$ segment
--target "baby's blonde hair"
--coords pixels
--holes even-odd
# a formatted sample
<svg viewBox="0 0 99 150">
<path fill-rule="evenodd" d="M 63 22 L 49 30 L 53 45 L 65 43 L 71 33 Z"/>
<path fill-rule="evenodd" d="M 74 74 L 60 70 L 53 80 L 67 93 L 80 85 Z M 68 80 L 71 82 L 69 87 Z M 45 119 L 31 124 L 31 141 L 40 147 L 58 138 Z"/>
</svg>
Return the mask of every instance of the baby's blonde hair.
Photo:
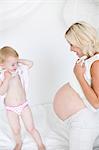
<svg viewBox="0 0 99 150">
<path fill-rule="evenodd" d="M 80 22 L 77 22 L 71 25 L 66 32 L 65 35 L 66 40 L 71 44 L 76 46 L 80 48 L 82 50 L 83 54 L 87 55 L 89 57 L 93 56 L 96 52 L 99 52 L 99 43 L 96 32 L 95 28 L 93 27 L 89 24 L 83 21 L 78 21 Z"/>
<path fill-rule="evenodd" d="M 16 50 L 11 47 L 7 46 L 3 47 L 0 49 L 0 64 L 4 63 L 7 57 L 8 58 L 9 56 L 18 57 L 19 57 L 19 55 L 16 51 Z"/>
</svg>

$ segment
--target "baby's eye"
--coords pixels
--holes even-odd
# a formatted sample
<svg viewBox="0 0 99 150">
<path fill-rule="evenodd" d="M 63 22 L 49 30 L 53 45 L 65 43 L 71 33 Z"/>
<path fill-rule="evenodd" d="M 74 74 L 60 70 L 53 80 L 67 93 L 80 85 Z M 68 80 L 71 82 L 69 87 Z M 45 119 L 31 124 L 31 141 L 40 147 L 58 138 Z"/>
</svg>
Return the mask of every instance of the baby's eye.
<svg viewBox="0 0 99 150">
<path fill-rule="evenodd" d="M 15 64 L 12 64 L 12 66 L 15 66 Z"/>
<path fill-rule="evenodd" d="M 14 66 L 14 64 L 11 65 Z"/>
</svg>

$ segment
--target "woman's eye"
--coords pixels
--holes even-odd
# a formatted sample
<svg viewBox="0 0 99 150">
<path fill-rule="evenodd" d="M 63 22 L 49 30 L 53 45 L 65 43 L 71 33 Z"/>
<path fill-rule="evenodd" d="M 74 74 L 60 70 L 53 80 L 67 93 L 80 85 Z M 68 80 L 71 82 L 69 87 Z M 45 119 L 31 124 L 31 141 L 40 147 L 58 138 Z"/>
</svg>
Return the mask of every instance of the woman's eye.
<svg viewBox="0 0 99 150">
<path fill-rule="evenodd" d="M 71 43 L 70 46 L 73 46 Z"/>
</svg>

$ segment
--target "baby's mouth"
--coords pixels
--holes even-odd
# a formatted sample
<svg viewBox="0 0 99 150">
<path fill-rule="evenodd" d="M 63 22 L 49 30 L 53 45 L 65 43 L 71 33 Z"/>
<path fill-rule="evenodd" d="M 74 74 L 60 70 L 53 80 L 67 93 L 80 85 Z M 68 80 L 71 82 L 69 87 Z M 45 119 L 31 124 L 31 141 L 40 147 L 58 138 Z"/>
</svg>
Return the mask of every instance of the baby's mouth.
<svg viewBox="0 0 99 150">
<path fill-rule="evenodd" d="M 13 70 L 9 72 L 13 75 L 11 76 L 14 77 L 18 74 L 18 70 L 16 69 L 15 68 L 13 72 Z"/>
<path fill-rule="evenodd" d="M 10 72 L 14 72 L 18 69 L 12 69 L 14 70 L 10 70 Z"/>
</svg>

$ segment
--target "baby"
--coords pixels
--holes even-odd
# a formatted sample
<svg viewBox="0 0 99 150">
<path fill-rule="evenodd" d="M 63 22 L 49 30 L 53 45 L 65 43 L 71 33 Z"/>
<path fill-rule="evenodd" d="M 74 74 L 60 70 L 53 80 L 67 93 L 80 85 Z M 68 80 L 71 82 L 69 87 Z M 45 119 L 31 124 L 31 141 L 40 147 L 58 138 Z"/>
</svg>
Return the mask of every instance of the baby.
<svg viewBox="0 0 99 150">
<path fill-rule="evenodd" d="M 20 129 L 20 120 L 19 116 L 22 118 L 24 125 L 26 129 L 31 135 L 37 144 L 38 148 L 38 150 L 45 150 L 45 147 L 42 141 L 41 137 L 39 133 L 35 127 L 33 121 L 32 114 L 28 104 L 27 97 L 27 90 L 28 70 L 29 69 L 31 68 L 33 64 L 32 61 L 27 60 L 23 59 L 19 59 L 19 55 L 18 54 L 13 48 L 7 46 L 0 49 L 0 64 L 1 68 L 0 73 L 0 95 L 3 96 L 4 96 L 4 101 L 8 119 L 10 125 L 13 133 L 16 145 L 15 146 L 14 150 L 21 150 L 22 146 L 22 143 Z"/>
</svg>

